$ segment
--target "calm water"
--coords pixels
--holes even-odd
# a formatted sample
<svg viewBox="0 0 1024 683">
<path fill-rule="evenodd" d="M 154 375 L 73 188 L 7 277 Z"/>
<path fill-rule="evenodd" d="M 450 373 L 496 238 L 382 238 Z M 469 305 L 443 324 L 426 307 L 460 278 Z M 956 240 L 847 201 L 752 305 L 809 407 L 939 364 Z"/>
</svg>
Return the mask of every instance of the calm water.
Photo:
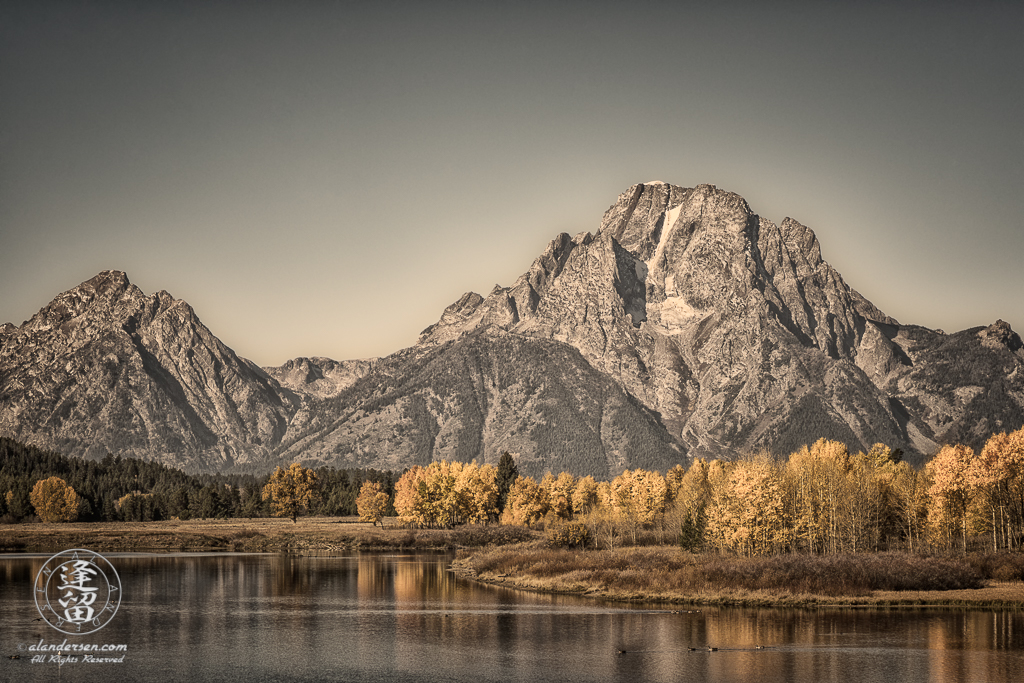
<svg viewBox="0 0 1024 683">
<path fill-rule="evenodd" d="M 874 681 L 1015 681 L 1024 673 L 1024 613 L 1010 611 L 821 609 L 705 609 L 699 613 L 675 613 L 661 608 L 637 609 L 563 596 L 547 596 L 473 585 L 446 572 L 449 554 L 360 554 L 325 556 L 222 554 L 108 554 L 124 585 L 121 607 L 108 626 L 89 636 L 65 636 L 40 621 L 32 596 L 33 579 L 48 556 L 0 554 L 0 681 L 62 680 L 274 681 L 279 680 L 356 681 L 757 681 L 761 682 Z M 27 647 L 40 641 L 59 645 L 66 637 L 69 643 L 128 644 L 123 664 L 32 663 Z"/>
</svg>

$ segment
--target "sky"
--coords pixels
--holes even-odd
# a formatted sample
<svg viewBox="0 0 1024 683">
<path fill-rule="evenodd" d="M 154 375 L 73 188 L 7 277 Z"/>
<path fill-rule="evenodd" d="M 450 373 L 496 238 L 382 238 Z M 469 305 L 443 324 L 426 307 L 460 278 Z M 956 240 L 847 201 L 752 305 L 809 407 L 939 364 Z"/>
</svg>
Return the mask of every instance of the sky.
<svg viewBox="0 0 1024 683">
<path fill-rule="evenodd" d="M 634 183 L 657 180 L 688 187 L 707 182 L 743 196 L 755 212 L 778 223 L 788 215 L 815 230 L 826 258 L 851 286 L 900 322 L 953 331 L 1003 320 L 1024 334 L 1024 4 L 1017 2 L 387 2 L 61 2 L 5 0 L 0 9 L 0 321 L 21 324 L 60 293 L 106 269 L 121 270 L 147 294 L 162 290 L 189 302 L 206 325 L 237 353 L 267 367 L 301 355 L 345 359 L 383 356 L 407 347 L 463 293 L 510 285 L 560 232 L 597 231 L 604 211 Z"/>
</svg>

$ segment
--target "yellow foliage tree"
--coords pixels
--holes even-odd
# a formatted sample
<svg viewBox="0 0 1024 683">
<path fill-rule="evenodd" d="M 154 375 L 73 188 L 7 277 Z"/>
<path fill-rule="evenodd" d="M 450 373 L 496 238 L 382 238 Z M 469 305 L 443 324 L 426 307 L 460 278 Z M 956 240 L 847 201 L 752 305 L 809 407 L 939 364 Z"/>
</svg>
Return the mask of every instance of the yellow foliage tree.
<svg viewBox="0 0 1024 683">
<path fill-rule="evenodd" d="M 602 481 L 597 483 L 596 491 L 597 507 L 606 511 L 611 514 L 615 514 L 613 502 L 613 493 L 610 481 Z"/>
<path fill-rule="evenodd" d="M 632 471 L 626 470 L 611 482 L 612 498 L 612 505 L 623 519 L 634 521 L 641 526 L 647 526 L 653 523 L 656 517 L 665 511 L 667 496 L 667 488 L 665 480 L 659 473 L 639 469 Z"/>
<path fill-rule="evenodd" d="M 550 509 L 550 513 L 561 519 L 566 520 L 572 519 L 574 511 L 572 498 L 577 485 L 577 479 L 569 472 L 562 472 L 556 477 L 548 471 L 540 485 L 547 490 Z"/>
<path fill-rule="evenodd" d="M 406 470 L 395 485 L 395 499 L 394 506 L 400 522 L 407 524 L 421 524 L 427 513 L 425 495 L 421 495 L 420 484 L 426 480 L 426 469 L 418 465 Z"/>
<path fill-rule="evenodd" d="M 903 474 L 899 466 L 901 457 L 884 444 L 876 442 L 867 453 L 860 452 L 851 457 L 849 469 L 846 474 L 844 490 L 839 511 L 842 549 L 846 551 L 877 550 L 885 544 L 888 537 L 899 534 L 898 528 L 901 524 L 902 511 L 897 488 L 897 478 Z"/>
<path fill-rule="evenodd" d="M 712 542 L 721 549 L 733 551 L 748 555 L 765 555 L 787 548 L 790 542 L 790 532 L 785 507 L 785 493 L 781 474 L 767 456 L 757 456 L 728 464 L 720 474 L 714 472 L 712 501 L 709 508 L 707 533 Z"/>
<path fill-rule="evenodd" d="M 686 474 L 686 469 L 679 464 L 677 464 L 668 471 L 665 476 L 667 491 L 667 504 L 672 507 L 684 482 Z"/>
<path fill-rule="evenodd" d="M 77 519 L 81 500 L 75 491 L 61 478 L 55 476 L 44 480 L 38 480 L 31 491 L 30 500 L 40 519 L 45 523 L 62 522 L 72 522 Z"/>
<path fill-rule="evenodd" d="M 467 521 L 474 523 L 484 523 L 496 518 L 498 514 L 498 470 L 493 466 L 486 464 L 481 466 L 474 460 L 470 463 L 462 467 L 456 482 L 456 486 L 463 494 L 467 507 Z"/>
<path fill-rule="evenodd" d="M 634 543 L 637 541 L 640 529 L 650 527 L 659 516 L 666 510 L 667 488 L 665 480 L 659 473 L 638 469 L 633 471 L 626 470 L 611 482 L 611 507 L 630 532 Z"/>
<path fill-rule="evenodd" d="M 592 476 L 588 475 L 579 479 L 572 495 L 573 513 L 577 516 L 587 515 L 599 507 L 598 484 Z"/>
<path fill-rule="evenodd" d="M 366 481 L 362 485 L 356 501 L 357 509 L 361 521 L 370 522 L 375 526 L 379 521 L 383 529 L 383 518 L 389 502 L 389 496 L 383 491 L 381 486 L 378 482 Z"/>
<path fill-rule="evenodd" d="M 669 489 L 673 509 L 683 515 L 698 516 L 706 506 L 711 496 L 711 484 L 709 478 L 711 471 L 711 465 L 705 459 L 697 459 L 691 464 L 690 468 L 686 470 L 681 479 L 678 478 L 678 470 L 674 467 L 666 478 L 666 483 Z M 716 465 L 720 465 L 719 461 L 714 461 Z"/>
<path fill-rule="evenodd" d="M 312 469 L 303 468 L 299 463 L 293 463 L 286 469 L 277 467 L 262 491 L 262 499 L 271 501 L 273 515 L 277 517 L 290 517 L 295 524 L 298 515 L 306 513 L 318 497 L 319 489 L 316 473 Z"/>
<path fill-rule="evenodd" d="M 969 446 L 959 445 L 945 446 L 926 466 L 926 471 L 932 482 L 928 492 L 930 499 L 928 515 L 929 523 L 937 537 L 946 539 L 947 545 L 951 545 L 952 535 L 955 529 L 961 533 L 963 550 L 966 550 L 970 506 L 978 492 L 979 487 L 978 466 L 974 451 Z"/>
<path fill-rule="evenodd" d="M 850 455 L 845 444 L 825 439 L 820 439 L 810 447 L 804 446 L 789 457 L 785 472 L 786 481 L 795 541 L 811 552 L 837 552 L 841 550 L 840 508 L 843 498 L 846 494 L 847 476 L 852 467 Z"/>
<path fill-rule="evenodd" d="M 981 487 L 988 509 L 994 548 L 1013 547 L 1024 532 L 1024 427 L 1011 433 L 1001 433 L 991 436 L 979 456 L 976 480 Z"/>
<path fill-rule="evenodd" d="M 529 526 L 543 518 L 549 509 L 548 491 L 538 484 L 533 478 L 519 476 L 510 488 L 508 502 L 502 519 L 505 523 Z"/>
<path fill-rule="evenodd" d="M 497 515 L 497 470 L 491 465 L 479 466 L 475 460 L 470 463 L 435 461 L 425 468 L 417 466 L 405 472 L 396 484 L 395 509 L 403 523 L 426 527 L 449 527 L 466 522 L 484 522 Z"/>
<path fill-rule="evenodd" d="M 471 514 L 471 500 L 465 491 L 459 488 L 457 484 L 465 466 L 460 462 L 435 461 L 426 469 L 426 480 L 420 485 L 425 497 L 428 525 L 448 528 L 465 521 Z"/>
<path fill-rule="evenodd" d="M 896 512 L 903 530 L 905 539 L 909 549 L 913 550 L 916 542 L 920 544 L 926 526 L 928 501 L 926 477 L 920 472 L 905 462 L 901 462 L 893 466 L 893 475 L 891 485 Z"/>
<path fill-rule="evenodd" d="M 665 518 L 667 527 L 677 532 L 681 545 L 688 550 L 698 550 L 703 546 L 706 527 L 706 509 L 712 493 L 709 479 L 710 465 L 705 459 L 695 459 L 687 471 L 678 465 L 670 470 L 665 477 L 669 501 Z"/>
</svg>

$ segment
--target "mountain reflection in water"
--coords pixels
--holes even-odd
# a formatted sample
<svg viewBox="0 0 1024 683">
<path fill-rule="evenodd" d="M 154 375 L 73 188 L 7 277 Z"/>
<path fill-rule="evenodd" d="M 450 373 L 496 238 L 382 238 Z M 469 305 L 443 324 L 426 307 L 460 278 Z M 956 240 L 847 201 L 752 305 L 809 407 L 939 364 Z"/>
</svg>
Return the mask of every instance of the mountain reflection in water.
<svg viewBox="0 0 1024 683">
<path fill-rule="evenodd" d="M 0 555 L 1 681 L 63 680 L 276 681 L 682 681 L 994 681 L 1012 681 L 1024 667 L 1024 614 L 1018 611 L 935 609 L 760 609 L 627 606 L 571 596 L 554 596 L 479 585 L 456 578 L 447 568 L 452 556 L 446 553 L 295 555 L 205 553 L 152 555 L 108 553 L 124 585 L 122 606 L 108 626 L 90 636 L 67 636 L 67 643 L 128 643 L 123 664 L 33 664 L 26 647 L 39 642 L 61 643 L 66 637 L 37 619 L 31 584 L 47 555 Z"/>
</svg>

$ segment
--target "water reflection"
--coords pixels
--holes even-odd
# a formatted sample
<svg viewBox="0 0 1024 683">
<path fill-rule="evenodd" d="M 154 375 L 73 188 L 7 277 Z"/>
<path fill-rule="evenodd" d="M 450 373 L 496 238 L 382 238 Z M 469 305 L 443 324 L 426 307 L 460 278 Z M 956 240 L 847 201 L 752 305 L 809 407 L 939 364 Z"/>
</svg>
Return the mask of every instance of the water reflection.
<svg viewBox="0 0 1024 683">
<path fill-rule="evenodd" d="M 658 608 L 630 608 L 569 596 L 547 596 L 479 585 L 456 579 L 447 569 L 448 555 L 423 553 L 302 556 L 226 554 L 110 555 L 125 588 L 121 610 L 108 627 L 78 642 L 129 644 L 124 664 L 66 665 L 60 672 L 62 680 L 194 680 L 583 681 L 961 681 L 1011 681 L 1024 663 L 1024 615 L 1014 611 L 830 609 L 708 609 L 691 614 Z M 30 585 L 45 556 L 0 555 L 0 623 L 4 624 L 0 655 L 14 654 L 18 645 L 64 638 L 35 619 Z M 56 665 L 32 664 L 25 658 L 0 662 L 0 680 L 51 680 Z"/>
</svg>

